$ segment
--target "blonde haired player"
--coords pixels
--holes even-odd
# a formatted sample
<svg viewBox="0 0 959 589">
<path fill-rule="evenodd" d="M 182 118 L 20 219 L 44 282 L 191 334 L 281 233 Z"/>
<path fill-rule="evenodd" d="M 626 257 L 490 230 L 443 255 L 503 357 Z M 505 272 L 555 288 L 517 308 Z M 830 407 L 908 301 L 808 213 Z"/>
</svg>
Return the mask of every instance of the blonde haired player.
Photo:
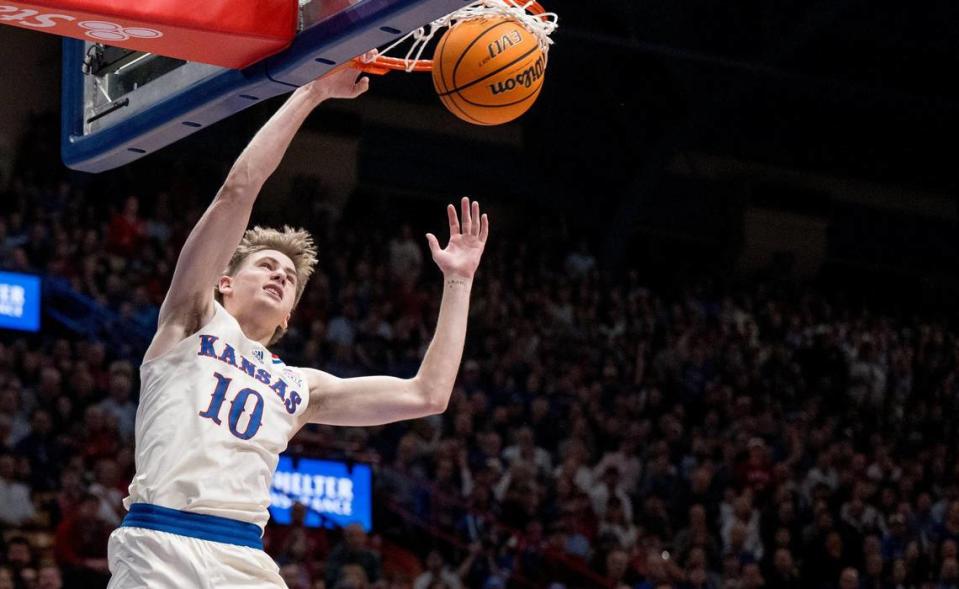
<svg viewBox="0 0 959 589">
<path fill-rule="evenodd" d="M 296 90 L 239 156 L 218 194 L 186 240 L 159 315 L 159 327 L 141 365 L 141 395 L 136 422 L 136 473 L 124 502 L 129 514 L 111 536 L 108 556 L 112 588 L 285 587 L 274 561 L 262 551 L 261 535 L 268 518 L 271 480 L 278 458 L 296 432 L 307 423 L 367 427 L 440 413 L 447 407 L 464 346 L 470 290 L 488 236 L 488 220 L 476 203 L 463 198 L 461 223 L 454 206 L 447 207 L 451 237 L 445 249 L 432 234 L 426 236 L 433 256 L 445 279 L 436 332 L 416 376 L 408 380 L 382 376 L 341 379 L 314 369 L 289 367 L 271 357 L 266 348 L 282 335 L 317 260 L 310 235 L 287 227 L 282 231 L 257 228 L 245 232 L 259 189 L 277 167 L 292 138 L 310 112 L 327 98 L 355 98 L 367 90 L 369 82 L 347 67 Z"/>
</svg>

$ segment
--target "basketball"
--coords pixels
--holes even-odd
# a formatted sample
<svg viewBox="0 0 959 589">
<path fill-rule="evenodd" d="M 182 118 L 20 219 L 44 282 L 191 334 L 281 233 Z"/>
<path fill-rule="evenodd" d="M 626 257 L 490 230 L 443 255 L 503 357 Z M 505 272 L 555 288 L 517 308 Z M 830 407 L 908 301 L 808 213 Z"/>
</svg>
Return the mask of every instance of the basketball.
<svg viewBox="0 0 959 589">
<path fill-rule="evenodd" d="M 504 16 L 463 21 L 450 28 L 439 41 L 434 56 L 432 75 L 435 89 L 446 108 L 462 120 L 476 125 L 499 125 L 513 120 L 525 113 L 537 99 L 542 87 L 547 57 L 541 48 L 537 37 L 516 20 Z"/>
</svg>

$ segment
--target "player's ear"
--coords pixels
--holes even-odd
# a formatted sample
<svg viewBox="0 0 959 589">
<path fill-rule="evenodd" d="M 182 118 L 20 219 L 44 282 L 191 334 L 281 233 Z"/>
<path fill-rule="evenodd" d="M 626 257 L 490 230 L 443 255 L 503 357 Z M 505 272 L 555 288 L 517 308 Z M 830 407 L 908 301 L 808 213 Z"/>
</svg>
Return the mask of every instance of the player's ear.
<svg viewBox="0 0 959 589">
<path fill-rule="evenodd" d="M 288 329 L 288 324 L 291 317 L 291 313 L 288 313 L 284 319 L 281 325 L 284 331 Z"/>
<path fill-rule="evenodd" d="M 226 275 L 222 275 L 219 279 L 217 283 L 217 289 L 220 293 L 222 297 L 223 296 L 232 291 L 232 283 L 233 277 Z"/>
</svg>

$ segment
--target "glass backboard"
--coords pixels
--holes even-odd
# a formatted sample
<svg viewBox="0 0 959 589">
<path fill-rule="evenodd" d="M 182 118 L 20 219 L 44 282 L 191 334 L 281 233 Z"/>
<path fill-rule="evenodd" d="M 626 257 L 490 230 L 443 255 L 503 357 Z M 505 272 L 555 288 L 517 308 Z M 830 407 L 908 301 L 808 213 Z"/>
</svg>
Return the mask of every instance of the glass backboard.
<svg viewBox="0 0 959 589">
<path fill-rule="evenodd" d="M 383 46 L 419 27 L 465 6 L 468 0 L 300 0 L 299 33 L 287 50 L 242 70 L 228 69 L 72 39 L 64 39 L 62 98 L 62 154 L 65 165 L 81 171 L 100 172 L 126 164 L 166 146 L 258 102 L 293 90 L 372 48 Z"/>
</svg>

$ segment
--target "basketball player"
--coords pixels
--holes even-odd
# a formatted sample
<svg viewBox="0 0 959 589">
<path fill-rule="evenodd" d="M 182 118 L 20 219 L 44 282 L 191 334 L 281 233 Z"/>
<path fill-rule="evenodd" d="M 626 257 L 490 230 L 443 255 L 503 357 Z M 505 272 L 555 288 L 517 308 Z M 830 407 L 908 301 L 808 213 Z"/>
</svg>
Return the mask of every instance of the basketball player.
<svg viewBox="0 0 959 589">
<path fill-rule="evenodd" d="M 434 259 L 445 279 L 436 332 L 416 376 L 407 380 L 383 376 L 343 379 L 314 369 L 288 367 L 267 350 L 281 337 L 317 260 L 312 238 L 303 230 L 246 229 L 259 190 L 277 166 L 297 130 L 315 106 L 330 98 L 356 98 L 368 89 L 368 80 L 347 67 L 298 89 L 256 135 L 236 161 L 220 191 L 186 240 L 159 315 L 158 329 L 141 365 L 141 396 L 136 419 L 136 473 L 124 502 L 129 514 L 111 536 L 109 546 L 110 588 L 198 588 L 285 587 L 274 561 L 262 550 L 261 535 L 268 518 L 271 480 L 279 455 L 302 426 L 312 423 L 352 426 L 370 426 L 442 413 L 448 404 L 464 346 L 470 290 L 488 236 L 488 220 L 476 203 L 463 198 L 461 223 L 453 204 L 447 208 L 451 237 L 445 250 L 431 233 L 426 236 Z"/>
</svg>

